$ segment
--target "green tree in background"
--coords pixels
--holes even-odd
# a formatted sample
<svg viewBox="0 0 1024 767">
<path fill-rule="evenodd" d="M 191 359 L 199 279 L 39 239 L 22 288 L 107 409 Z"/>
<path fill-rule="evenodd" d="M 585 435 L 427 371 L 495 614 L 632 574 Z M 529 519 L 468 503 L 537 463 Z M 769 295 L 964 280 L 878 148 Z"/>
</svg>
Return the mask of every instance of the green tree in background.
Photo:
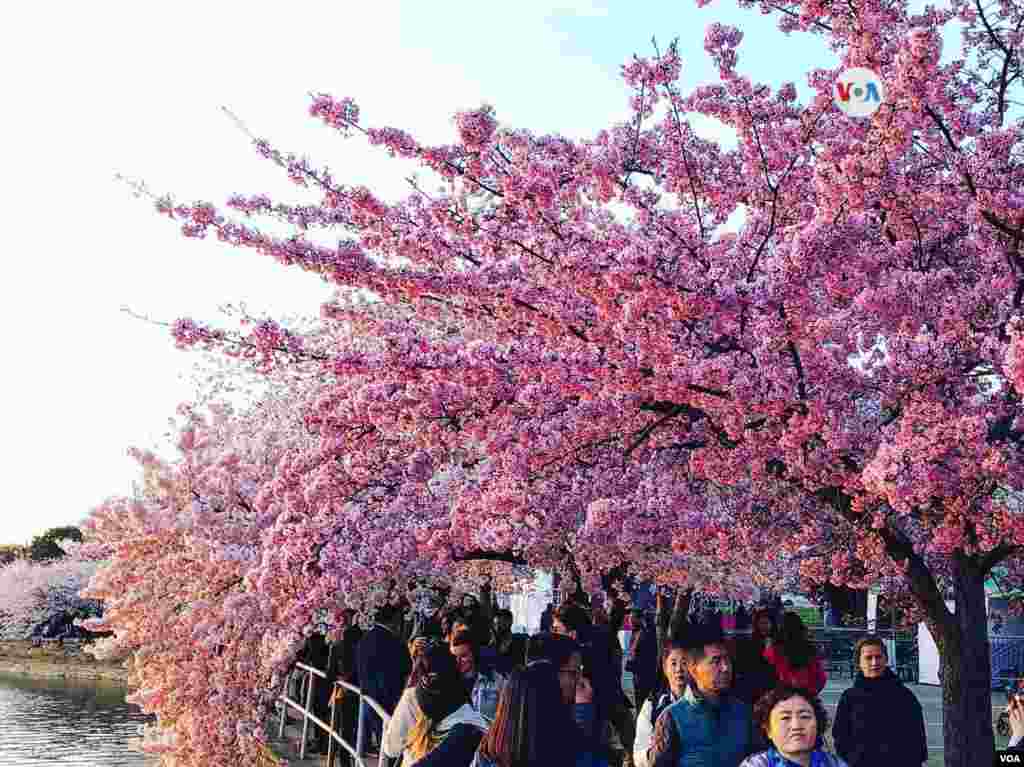
<svg viewBox="0 0 1024 767">
<path fill-rule="evenodd" d="M 34 537 L 29 547 L 29 559 L 38 562 L 65 557 L 65 551 L 58 545 L 59 541 L 68 539 L 80 542 L 84 539 L 81 532 L 76 526 L 64 526 L 49 529 L 40 535 Z"/>
</svg>

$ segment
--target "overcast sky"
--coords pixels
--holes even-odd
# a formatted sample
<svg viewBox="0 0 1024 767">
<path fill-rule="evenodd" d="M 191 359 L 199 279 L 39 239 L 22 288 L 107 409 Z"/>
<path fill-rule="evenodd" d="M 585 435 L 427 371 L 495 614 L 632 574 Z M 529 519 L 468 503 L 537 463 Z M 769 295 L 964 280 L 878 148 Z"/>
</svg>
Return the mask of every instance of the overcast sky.
<svg viewBox="0 0 1024 767">
<path fill-rule="evenodd" d="M 738 24 L 746 31 L 739 69 L 773 85 L 794 80 L 807 100 L 806 72 L 837 63 L 818 40 L 781 35 L 770 19 L 723 0 L 701 11 L 689 0 L 653 3 L 626 2 L 549 4 L 527 0 L 501 6 L 485 2 L 241 3 L 181 0 L 170 4 L 37 2 L 6 7 L 0 56 L 7 116 L 0 125 L 5 154 L 0 199 L 7 234 L 0 284 L 0 311 L 7 334 L 0 390 L 7 414 L 0 456 L 6 498 L 0 524 L 0 543 L 22 543 L 51 526 L 77 523 L 106 496 L 129 492 L 138 472 L 125 450 L 158 445 L 178 402 L 189 399 L 192 355 L 175 350 L 167 332 L 121 314 L 122 305 L 165 321 L 184 315 L 214 319 L 219 304 L 246 301 L 255 312 L 314 314 L 331 291 L 314 277 L 219 243 L 184 240 L 175 225 L 112 179 L 116 172 L 145 180 L 155 192 L 221 204 L 232 193 L 265 193 L 284 201 L 300 199 L 278 169 L 262 159 L 219 108 L 227 105 L 260 137 L 329 165 L 338 179 L 369 184 L 390 199 L 402 194 L 409 169 L 356 139 L 345 140 L 307 115 L 310 91 L 356 98 L 366 124 L 403 126 L 425 141 L 452 141 L 454 112 L 491 102 L 503 124 L 575 137 L 589 136 L 629 114 L 618 68 L 635 53 L 650 55 L 652 35 L 662 47 L 677 36 L 684 59 L 683 90 L 717 78 L 703 50 L 704 28 L 714 20 Z"/>
</svg>

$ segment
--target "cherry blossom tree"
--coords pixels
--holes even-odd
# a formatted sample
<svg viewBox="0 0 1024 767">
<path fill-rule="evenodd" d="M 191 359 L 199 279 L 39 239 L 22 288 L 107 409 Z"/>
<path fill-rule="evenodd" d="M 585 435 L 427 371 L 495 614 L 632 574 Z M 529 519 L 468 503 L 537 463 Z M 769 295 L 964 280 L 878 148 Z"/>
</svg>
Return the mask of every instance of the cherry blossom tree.
<svg viewBox="0 0 1024 767">
<path fill-rule="evenodd" d="M 428 147 L 403 129 L 367 126 L 353 101 L 316 94 L 310 113 L 341 134 L 418 162 L 446 185 L 393 204 L 337 180 L 330 170 L 254 138 L 259 155 L 279 166 L 313 201 L 300 205 L 238 194 L 221 207 L 160 197 L 156 205 L 191 237 L 208 236 L 319 274 L 350 292 L 321 311 L 328 331 L 314 341 L 267 320 L 238 335 L 188 318 L 174 325 L 178 344 L 230 351 L 271 374 L 295 364 L 317 368 L 316 385 L 286 404 L 302 425 L 286 448 L 224 466 L 219 449 L 208 458 L 217 478 L 190 509 L 170 497 L 98 510 L 94 534 L 136 565 L 100 575 L 93 590 L 115 605 L 107 624 L 161 674 L 138 698 L 151 706 L 179 706 L 161 721 L 180 734 L 175 758 L 188 765 L 258 740 L 255 699 L 240 691 L 276 683 L 314 615 L 339 601 L 362 607 L 388 596 L 370 587 L 390 577 L 414 579 L 479 559 L 576 569 L 588 578 L 631 561 L 639 575 L 671 574 L 689 585 L 767 583 L 798 570 L 806 580 L 859 587 L 879 581 L 904 594 L 931 628 L 944 659 L 945 763 L 961 767 L 993 748 L 983 581 L 994 566 L 1019 574 L 1024 518 L 1015 494 L 1024 491 L 1024 130 L 1019 119 L 1023 7 L 1008 0 L 912 12 L 900 0 L 756 0 L 789 32 L 824 36 L 836 54 L 836 67 L 806 75 L 815 96 L 802 104 L 792 83 L 775 90 L 739 72 L 740 30 L 711 23 L 704 47 L 718 65 L 721 83 L 679 92 L 680 53 L 674 45 L 623 66 L 631 114 L 590 139 L 577 141 L 501 126 L 491 106 L 456 115 L 457 143 Z M 859 65 L 874 70 L 885 83 L 887 102 L 868 120 L 845 117 L 830 92 L 838 71 Z M 737 133 L 734 150 L 697 137 L 688 120 L 693 113 L 717 120 Z M 168 468 L 170 487 L 194 489 L 200 443 L 184 442 L 182 463 Z M 187 638 L 200 639 L 208 666 L 185 679 Z M 942 65 L 941 44 L 962 23 L 963 55 Z M 253 222 L 263 217 L 294 226 L 291 236 L 275 236 Z M 213 683 L 215 717 L 201 722 L 194 711 Z M 140 570 L 149 561 L 168 578 L 166 596 Z M 144 603 L 177 604 L 145 618 Z M 168 625 L 166 644 L 144 638 Z M 316 236 L 340 232 L 332 247 Z"/>
<path fill-rule="evenodd" d="M 240 759 L 255 761 L 264 741 L 263 724 L 272 669 L 278 656 L 293 656 L 304 638 L 279 616 L 279 609 L 247 586 L 246 580 L 260 559 L 260 536 L 273 520 L 253 506 L 253 496 L 272 474 L 277 458 L 307 437 L 301 428 L 301 390 L 295 386 L 267 396 L 241 413 L 224 404 L 210 403 L 206 413 L 184 406 L 179 411 L 178 456 L 167 461 L 148 451 L 132 451 L 143 471 L 144 481 L 135 497 L 112 498 L 94 510 L 82 528 L 87 537 L 86 549 L 94 547 L 109 560 L 88 585 L 87 595 L 105 600 L 104 618 L 86 622 L 87 629 L 113 631 L 113 636 L 95 643 L 97 657 L 130 655 L 131 701 L 159 717 L 155 725 L 147 728 L 142 748 L 181 765 L 217 764 Z M 265 633 L 260 630 L 269 623 L 287 625 L 288 631 Z M 301 589 L 296 581 L 291 598 Z"/>
<path fill-rule="evenodd" d="M 80 595 L 99 565 L 95 562 L 71 556 L 49 562 L 37 562 L 27 559 L 17 559 L 0 567 L 0 638 L 10 640 L 28 639 L 34 628 L 54 615 L 70 611 L 82 617 L 98 614 L 99 606 L 94 600 L 84 598 Z M 69 542 L 61 541 L 61 549 L 70 550 Z"/>
</svg>

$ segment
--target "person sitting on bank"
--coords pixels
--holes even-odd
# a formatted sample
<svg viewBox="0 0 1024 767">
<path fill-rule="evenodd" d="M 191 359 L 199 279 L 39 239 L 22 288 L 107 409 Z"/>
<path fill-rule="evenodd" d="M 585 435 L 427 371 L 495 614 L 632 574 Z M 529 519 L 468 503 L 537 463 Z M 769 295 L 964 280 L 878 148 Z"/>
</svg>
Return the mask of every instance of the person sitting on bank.
<svg viewBox="0 0 1024 767">
<path fill-rule="evenodd" d="M 838 754 L 852 767 L 866 767 L 879 764 L 920 765 L 928 760 L 927 736 L 922 708 L 915 695 L 889 668 L 885 643 L 877 636 L 871 635 L 861 639 L 855 646 L 854 657 L 859 668 L 853 686 L 844 691 L 837 706 L 832 736 Z"/>
<path fill-rule="evenodd" d="M 839 767 L 848 767 L 840 757 L 823 750 L 823 739 L 828 723 L 827 714 L 820 700 L 805 690 L 781 684 L 760 699 L 754 710 L 754 724 L 766 734 L 771 745 L 767 750 L 751 756 L 743 761 L 739 767 Z M 902 765 L 902 762 L 886 760 L 877 765 Z"/>
<path fill-rule="evenodd" d="M 703 767 L 736 765 L 753 751 L 752 711 L 750 705 L 731 694 L 732 664 L 721 628 L 699 625 L 691 628 L 682 639 L 685 648 L 686 670 L 690 680 L 681 699 L 667 707 L 657 719 L 651 750 L 650 763 L 653 767 Z"/>
</svg>

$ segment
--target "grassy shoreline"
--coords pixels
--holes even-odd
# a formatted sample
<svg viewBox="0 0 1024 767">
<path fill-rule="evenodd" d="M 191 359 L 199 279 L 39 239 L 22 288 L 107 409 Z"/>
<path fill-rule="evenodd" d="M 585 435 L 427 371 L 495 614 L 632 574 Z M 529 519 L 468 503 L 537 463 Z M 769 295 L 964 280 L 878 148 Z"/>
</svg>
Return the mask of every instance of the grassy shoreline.
<svg viewBox="0 0 1024 767">
<path fill-rule="evenodd" d="M 0 674 L 41 679 L 66 679 L 109 683 L 127 687 L 128 672 L 123 663 L 99 661 L 86 653 L 81 646 L 52 644 L 34 647 L 30 641 L 0 641 Z"/>
</svg>

